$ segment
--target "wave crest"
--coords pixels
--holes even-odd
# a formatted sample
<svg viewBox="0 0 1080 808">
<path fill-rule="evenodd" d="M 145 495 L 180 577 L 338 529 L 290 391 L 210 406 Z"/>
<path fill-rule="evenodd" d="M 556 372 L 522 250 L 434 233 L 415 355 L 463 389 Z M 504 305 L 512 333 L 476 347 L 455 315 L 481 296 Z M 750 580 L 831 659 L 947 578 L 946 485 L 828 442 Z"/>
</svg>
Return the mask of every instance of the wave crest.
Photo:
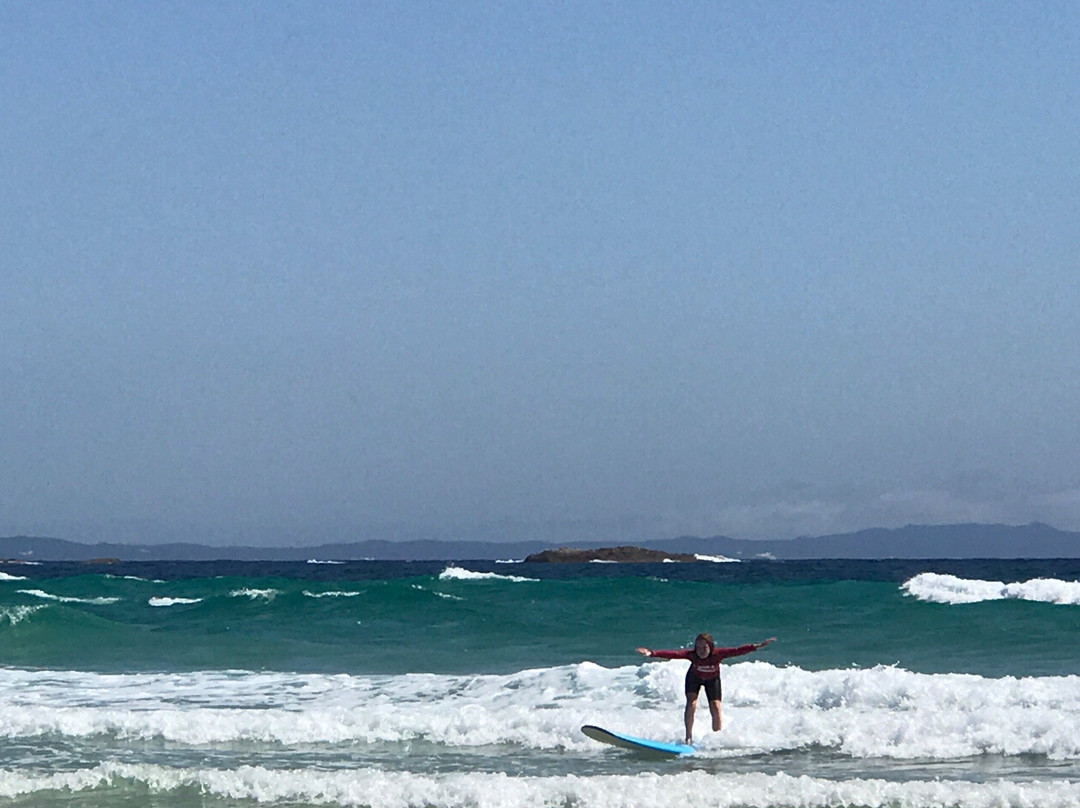
<svg viewBox="0 0 1080 808">
<path fill-rule="evenodd" d="M 960 578 L 952 575 L 926 572 L 915 576 L 902 584 L 901 588 L 906 594 L 923 601 L 955 605 L 1000 600 L 1022 600 L 1063 605 L 1080 605 L 1080 582 L 1041 578 L 1013 583 Z"/>
<path fill-rule="evenodd" d="M 322 771 L 307 769 L 279 769 L 248 765 L 232 768 L 177 768 L 155 764 L 129 764 L 110 761 L 87 768 L 47 775 L 0 769 L 0 797 L 10 799 L 45 792 L 93 793 L 107 790 L 159 795 L 189 790 L 230 801 L 253 801 L 259 804 L 324 804 L 378 808 L 529 808 L 540 805 L 595 806 L 647 805 L 657 808 L 726 808 L 789 805 L 816 808 L 843 805 L 933 808 L 961 805 L 971 808 L 1002 808 L 1037 805 L 1047 808 L 1063 808 L 1080 803 L 1080 783 L 1065 782 L 918 780 L 902 781 L 856 778 L 841 780 L 776 773 L 716 774 L 704 771 L 643 775 L 619 774 L 592 776 L 512 776 L 502 773 L 411 773 L 371 768 Z"/>
<path fill-rule="evenodd" d="M 453 566 L 450 566 L 443 570 L 438 576 L 440 580 L 461 580 L 465 581 L 486 580 L 498 580 L 516 582 L 535 582 L 539 579 L 510 575 L 503 575 L 491 572 L 479 572 Z"/>
</svg>

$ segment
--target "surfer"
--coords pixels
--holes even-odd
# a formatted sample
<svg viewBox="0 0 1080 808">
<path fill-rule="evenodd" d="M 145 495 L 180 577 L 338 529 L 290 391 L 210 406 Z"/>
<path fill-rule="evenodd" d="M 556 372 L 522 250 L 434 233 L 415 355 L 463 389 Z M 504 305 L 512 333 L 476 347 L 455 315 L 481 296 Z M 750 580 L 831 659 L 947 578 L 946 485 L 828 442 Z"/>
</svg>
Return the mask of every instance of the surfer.
<svg viewBox="0 0 1080 808">
<path fill-rule="evenodd" d="M 666 659 L 686 659 L 691 663 L 685 679 L 686 706 L 684 715 L 686 744 L 691 744 L 696 704 L 700 691 L 703 686 L 709 703 L 713 731 L 720 731 L 722 722 L 721 709 L 722 691 L 720 677 L 720 660 L 751 653 L 775 641 L 775 637 L 760 642 L 734 647 L 717 647 L 711 635 L 707 633 L 701 633 L 695 638 L 694 647 L 674 650 L 651 650 L 642 646 L 635 650 L 647 657 Z"/>
</svg>

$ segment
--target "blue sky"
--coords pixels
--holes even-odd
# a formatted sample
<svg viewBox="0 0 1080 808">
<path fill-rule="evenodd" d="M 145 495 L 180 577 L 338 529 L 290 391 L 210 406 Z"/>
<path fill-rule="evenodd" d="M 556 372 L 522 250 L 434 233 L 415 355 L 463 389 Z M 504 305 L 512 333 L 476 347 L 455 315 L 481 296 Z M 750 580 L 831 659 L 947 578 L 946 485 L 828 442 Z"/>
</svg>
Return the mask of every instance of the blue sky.
<svg viewBox="0 0 1080 808">
<path fill-rule="evenodd" d="M 654 538 L 684 534 L 777 538 L 914 522 L 1037 521 L 1080 530 L 1080 282 L 1080 17 L 1069 3 L 742 3 L 694 4 L 14 3 L 0 5 L 0 91 L 4 100 L 0 209 L 0 530 L 93 539 L 285 542 L 367 537 Z"/>
</svg>

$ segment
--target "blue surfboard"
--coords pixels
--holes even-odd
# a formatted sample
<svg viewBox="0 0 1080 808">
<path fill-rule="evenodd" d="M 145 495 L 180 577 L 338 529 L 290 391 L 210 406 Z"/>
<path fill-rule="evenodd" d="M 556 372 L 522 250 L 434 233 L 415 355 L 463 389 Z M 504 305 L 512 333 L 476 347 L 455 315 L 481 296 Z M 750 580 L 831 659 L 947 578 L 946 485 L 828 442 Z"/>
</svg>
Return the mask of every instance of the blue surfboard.
<svg viewBox="0 0 1080 808">
<path fill-rule="evenodd" d="M 678 743 L 670 743 L 641 738 L 614 732 L 592 725 L 585 725 L 580 728 L 586 736 L 594 740 L 621 748 L 632 750 L 640 753 L 658 756 L 671 757 L 693 754 L 694 748 L 689 745 Z"/>
</svg>

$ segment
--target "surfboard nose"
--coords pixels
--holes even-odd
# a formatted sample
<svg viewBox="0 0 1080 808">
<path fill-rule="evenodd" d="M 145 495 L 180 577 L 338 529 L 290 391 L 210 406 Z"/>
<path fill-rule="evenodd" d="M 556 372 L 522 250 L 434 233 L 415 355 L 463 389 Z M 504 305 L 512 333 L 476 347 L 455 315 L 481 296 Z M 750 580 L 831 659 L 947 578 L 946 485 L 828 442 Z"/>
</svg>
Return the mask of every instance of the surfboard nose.
<svg viewBox="0 0 1080 808">
<path fill-rule="evenodd" d="M 593 725 L 583 725 L 580 730 L 588 737 L 599 742 L 647 755 L 667 757 L 675 757 L 694 753 L 694 748 L 686 744 L 671 743 L 642 738 L 615 732 Z"/>
</svg>

